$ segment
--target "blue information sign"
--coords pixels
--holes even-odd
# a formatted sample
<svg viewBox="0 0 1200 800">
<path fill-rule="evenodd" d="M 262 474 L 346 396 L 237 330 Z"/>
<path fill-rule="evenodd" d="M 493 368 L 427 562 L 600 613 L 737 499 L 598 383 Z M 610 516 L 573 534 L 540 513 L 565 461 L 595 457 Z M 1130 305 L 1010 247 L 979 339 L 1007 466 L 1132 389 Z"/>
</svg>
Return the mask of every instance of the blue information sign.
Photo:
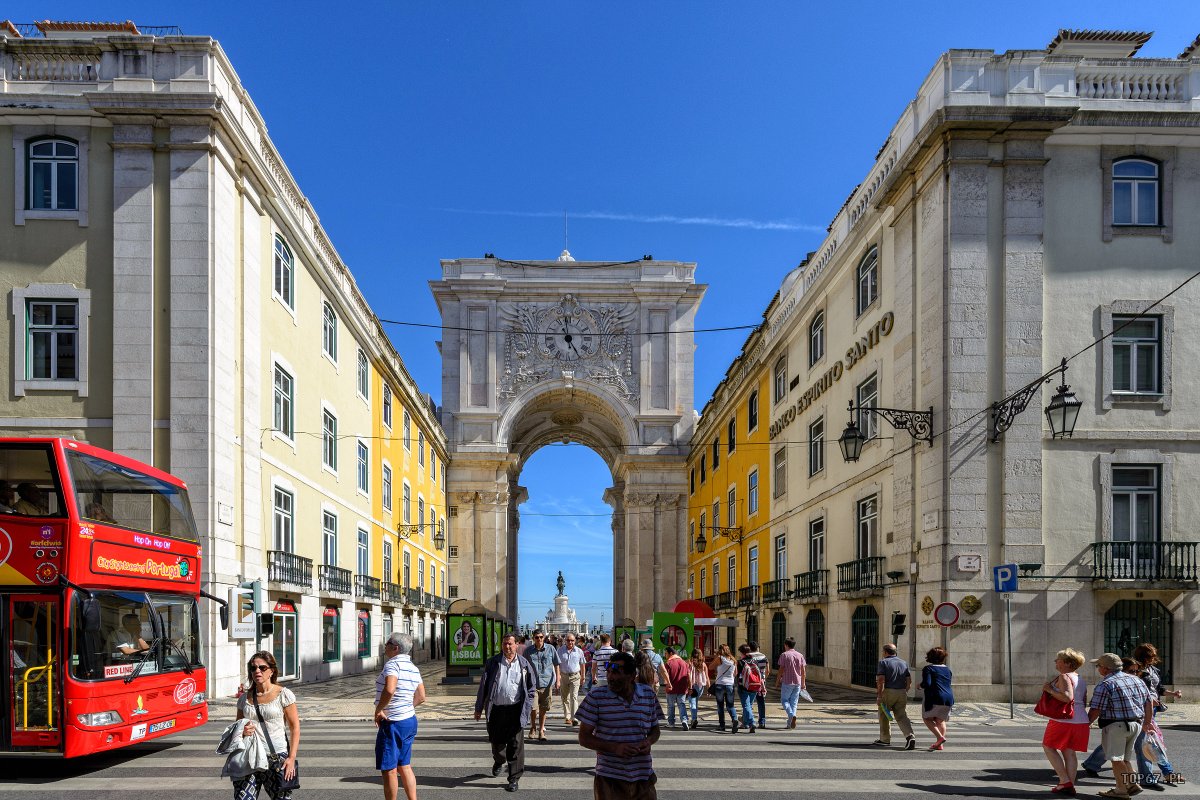
<svg viewBox="0 0 1200 800">
<path fill-rule="evenodd" d="M 1018 566 L 1015 564 L 996 565 L 993 569 L 994 577 L 994 590 L 998 593 L 1009 593 L 1018 591 Z"/>
</svg>

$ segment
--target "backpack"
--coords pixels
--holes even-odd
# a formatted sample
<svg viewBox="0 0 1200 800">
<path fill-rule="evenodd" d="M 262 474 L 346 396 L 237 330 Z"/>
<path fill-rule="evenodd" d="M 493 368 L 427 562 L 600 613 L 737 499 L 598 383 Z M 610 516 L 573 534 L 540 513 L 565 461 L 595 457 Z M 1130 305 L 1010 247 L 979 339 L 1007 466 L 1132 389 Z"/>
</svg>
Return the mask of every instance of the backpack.
<svg viewBox="0 0 1200 800">
<path fill-rule="evenodd" d="M 741 675 L 741 687 L 748 692 L 757 693 L 762 693 L 765 689 L 760 669 L 752 660 L 746 659 L 743 661 Z"/>
</svg>

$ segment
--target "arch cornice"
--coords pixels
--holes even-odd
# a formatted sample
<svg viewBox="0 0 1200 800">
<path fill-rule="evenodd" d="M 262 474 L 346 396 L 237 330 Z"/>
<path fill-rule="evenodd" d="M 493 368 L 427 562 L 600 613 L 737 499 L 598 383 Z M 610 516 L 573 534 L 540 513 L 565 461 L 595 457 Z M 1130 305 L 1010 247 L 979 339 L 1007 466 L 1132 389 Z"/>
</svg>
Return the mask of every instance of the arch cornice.
<svg viewBox="0 0 1200 800">
<path fill-rule="evenodd" d="M 604 387 L 559 378 L 546 381 L 519 396 L 501 415 L 497 429 L 497 444 L 501 447 L 520 454 L 523 461 L 538 448 L 558 438 L 549 430 L 536 432 L 532 441 L 513 443 L 513 433 L 523 418 L 529 415 L 539 400 L 556 394 L 569 393 L 562 403 L 562 408 L 571 408 L 595 416 L 599 406 L 599 417 L 611 424 L 612 441 L 603 442 L 594 423 L 589 428 L 570 426 L 571 439 L 587 445 L 598 452 L 612 466 L 613 454 L 640 443 L 638 423 L 623 401 Z M 574 397 L 590 398 L 594 404 L 571 402 Z"/>
</svg>

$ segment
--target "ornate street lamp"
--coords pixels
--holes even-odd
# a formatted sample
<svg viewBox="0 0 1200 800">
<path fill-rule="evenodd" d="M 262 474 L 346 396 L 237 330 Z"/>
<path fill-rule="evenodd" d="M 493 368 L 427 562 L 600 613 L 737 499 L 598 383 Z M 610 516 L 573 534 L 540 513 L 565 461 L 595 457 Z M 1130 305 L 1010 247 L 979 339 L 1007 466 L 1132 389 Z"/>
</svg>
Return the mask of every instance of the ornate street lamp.
<svg viewBox="0 0 1200 800">
<path fill-rule="evenodd" d="M 927 411 L 915 411 L 871 406 L 867 407 L 860 406 L 856 411 L 853 400 L 849 404 L 850 421 L 838 441 L 844 460 L 848 463 L 858 460 L 861 450 L 867 439 L 857 426 L 858 416 L 864 413 L 871 413 L 883 418 L 897 430 L 904 429 L 915 439 L 927 441 L 933 447 L 933 406 Z"/>
<path fill-rule="evenodd" d="M 1063 358 L 1059 367 L 1031 382 L 1003 400 L 993 403 L 991 411 L 991 442 L 996 443 L 1011 426 L 1018 415 L 1025 410 L 1042 385 L 1050 382 L 1055 375 L 1059 375 L 1062 382 L 1045 410 L 1053 438 L 1071 438 L 1082 404 L 1065 382 L 1067 360 Z"/>
<path fill-rule="evenodd" d="M 731 543 L 739 543 L 743 540 L 744 535 L 741 527 L 726 527 L 712 526 L 710 529 L 715 545 L 715 540 L 719 537 L 724 536 L 730 539 Z M 695 547 L 697 552 L 703 554 L 707 545 L 707 541 L 704 535 L 704 528 L 701 528 L 694 542 Z"/>
<path fill-rule="evenodd" d="M 434 535 L 433 540 L 436 549 L 440 551 L 445 548 L 446 538 L 444 531 L 444 520 L 439 520 L 437 531 Z"/>
</svg>

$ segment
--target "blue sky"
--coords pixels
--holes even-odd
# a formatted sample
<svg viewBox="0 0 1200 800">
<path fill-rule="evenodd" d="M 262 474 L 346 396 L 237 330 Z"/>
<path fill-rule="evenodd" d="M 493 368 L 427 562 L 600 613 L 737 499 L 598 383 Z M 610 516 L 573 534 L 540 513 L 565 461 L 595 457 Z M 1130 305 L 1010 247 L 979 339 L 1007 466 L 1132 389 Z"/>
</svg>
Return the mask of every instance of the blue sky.
<svg viewBox="0 0 1200 800">
<path fill-rule="evenodd" d="M 426 282 L 438 278 L 438 259 L 496 254 L 509 259 L 553 259 L 563 247 L 563 211 L 569 213 L 571 251 L 579 260 L 625 260 L 643 256 L 698 262 L 697 279 L 710 287 L 697 319 L 699 327 L 755 324 L 786 273 L 821 242 L 825 227 L 872 163 L 877 150 L 941 52 L 951 48 L 1020 49 L 1045 47 L 1060 27 L 1157 31 L 1141 54 L 1173 58 L 1200 32 L 1200 3 L 1120 3 L 894 3 L 560 2 L 233 3 L 65 2 L 38 4 L 9 0 L 2 13 L 18 23 L 43 19 L 131 19 L 143 25 L 179 25 L 186 34 L 218 38 L 266 120 L 271 136 L 380 318 L 435 323 L 439 319 Z M 530 491 L 521 533 L 522 619 L 539 617 L 552 602 L 554 573 L 562 568 L 581 616 L 611 621 L 611 535 L 601 494 L 610 481 L 601 459 L 578 447 L 554 447 L 535 455 L 521 478 Z M 391 328 L 394 343 L 424 391 L 440 396 L 440 364 L 433 330 Z M 745 338 L 736 332 L 698 336 L 696 404 L 702 407 Z M 536 517 L 544 512 L 601 516 Z"/>
</svg>

